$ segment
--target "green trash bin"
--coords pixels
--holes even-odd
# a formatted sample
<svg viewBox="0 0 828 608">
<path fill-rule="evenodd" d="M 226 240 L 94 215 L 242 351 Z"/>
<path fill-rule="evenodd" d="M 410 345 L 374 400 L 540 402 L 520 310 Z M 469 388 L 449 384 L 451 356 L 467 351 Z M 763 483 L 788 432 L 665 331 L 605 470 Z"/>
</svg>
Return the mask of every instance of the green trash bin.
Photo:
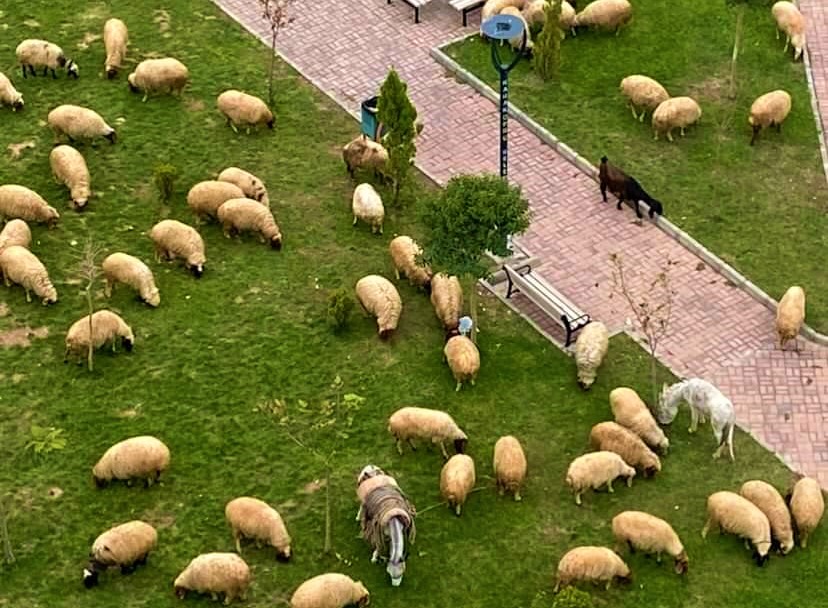
<svg viewBox="0 0 828 608">
<path fill-rule="evenodd" d="M 378 95 L 361 102 L 361 129 L 363 134 L 374 140 L 378 140 L 384 130 L 379 122 L 377 117 L 378 107 Z"/>
</svg>

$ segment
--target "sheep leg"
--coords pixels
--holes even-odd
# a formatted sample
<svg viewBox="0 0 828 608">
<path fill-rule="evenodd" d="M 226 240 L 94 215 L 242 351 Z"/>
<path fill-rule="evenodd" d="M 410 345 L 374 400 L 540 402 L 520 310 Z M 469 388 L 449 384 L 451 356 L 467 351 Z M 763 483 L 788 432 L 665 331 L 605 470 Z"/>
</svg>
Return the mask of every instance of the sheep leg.
<svg viewBox="0 0 828 608">
<path fill-rule="evenodd" d="M 637 120 L 638 116 L 636 112 L 635 107 L 631 102 L 629 105 L 633 116 L 635 120 L 636 118 Z M 643 116 L 643 111 L 642 114 Z"/>
<path fill-rule="evenodd" d="M 240 539 L 241 541 L 241 535 L 238 530 L 234 530 L 234 538 L 235 542 L 236 550 L 240 556 L 242 552 Z"/>
<path fill-rule="evenodd" d="M 759 125 L 753 125 L 752 129 L 753 131 L 752 137 L 750 143 L 751 146 L 753 146 L 761 128 Z"/>
<path fill-rule="evenodd" d="M 361 504 L 360 503 L 355 520 L 356 521 L 358 522 L 361 521 L 363 510 L 363 505 Z"/>
<path fill-rule="evenodd" d="M 643 123 L 645 116 L 646 109 L 642 109 L 642 110 L 639 117 L 639 122 Z"/>
<path fill-rule="evenodd" d="M 23 78 L 25 79 L 28 77 L 27 74 L 27 67 L 24 65 L 22 65 Z"/>
<path fill-rule="evenodd" d="M 777 27 L 776 32 L 776 39 L 779 40 L 780 36 L 780 31 Z"/>
<path fill-rule="evenodd" d="M 11 283 L 7 275 L 4 274 L 4 283 L 6 287 L 11 287 Z"/>
<path fill-rule="evenodd" d="M 444 443 L 440 440 L 440 445 L 442 453 L 443 456 L 445 460 L 449 460 L 449 456 L 446 450 Z"/>
<path fill-rule="evenodd" d="M 632 487 L 633 479 L 633 478 L 634 477 L 630 476 L 626 478 L 626 481 L 627 487 Z"/>
<path fill-rule="evenodd" d="M 713 522 L 712 523 L 712 518 L 709 517 L 706 522 L 701 532 L 701 534 L 702 538 L 706 538 L 706 537 Z"/>
<path fill-rule="evenodd" d="M 581 506 L 582 504 L 581 496 L 581 492 L 576 492 L 575 497 L 575 501 L 576 505 Z"/>
<path fill-rule="evenodd" d="M 352 225 L 356 225 L 357 223 L 357 218 L 358 220 L 357 216 L 354 216 Z"/>
<path fill-rule="evenodd" d="M 236 126 L 228 119 L 228 123 L 231 127 L 235 133 L 238 133 L 238 130 Z"/>
<path fill-rule="evenodd" d="M 396 440 L 396 447 L 399 454 L 399 455 L 403 455 L 403 451 L 402 444 L 401 440 L 398 438 Z"/>
<path fill-rule="evenodd" d="M 456 390 L 456 392 L 460 391 L 462 386 L 462 382 L 460 381 L 459 380 L 456 384 L 455 392 Z"/>
<path fill-rule="evenodd" d="M 112 294 L 112 282 L 108 278 L 105 282 L 104 291 L 106 298 L 110 298 Z"/>
<path fill-rule="evenodd" d="M 778 123 L 775 125 L 777 133 L 781 133 L 781 123 Z"/>
<path fill-rule="evenodd" d="M 146 102 L 148 98 L 148 92 L 145 91 L 144 95 L 142 99 L 142 103 Z"/>
<path fill-rule="evenodd" d="M 131 564 L 127 565 L 122 565 L 120 569 L 122 575 L 127 575 L 132 574 L 135 570 L 135 564 Z"/>
<path fill-rule="evenodd" d="M 400 274 L 399 269 L 397 268 L 395 268 L 395 274 L 396 280 L 398 280 L 399 281 L 401 277 Z"/>
<path fill-rule="evenodd" d="M 460 516 L 461 514 L 461 504 L 457 504 L 454 509 L 455 511 L 456 516 Z"/>
<path fill-rule="evenodd" d="M 661 564 L 662 560 L 661 556 L 661 552 L 657 552 L 656 557 L 656 559 L 657 563 Z"/>
<path fill-rule="evenodd" d="M 371 563 L 375 563 L 378 561 L 379 557 L 379 553 L 377 549 L 374 549 L 371 559 Z"/>
<path fill-rule="evenodd" d="M 667 133 L 667 135 L 668 141 L 672 142 L 674 141 L 671 134 L 671 130 L 670 129 Z"/>
<path fill-rule="evenodd" d="M 407 442 L 413 451 L 416 451 L 416 447 L 411 438 L 409 438 L 408 437 Z"/>
<path fill-rule="evenodd" d="M 698 423 L 698 413 L 695 408 L 691 407 L 690 409 L 691 417 L 691 423 L 689 428 L 687 432 L 692 433 L 696 432 Z"/>
<path fill-rule="evenodd" d="M 787 52 L 789 46 L 790 40 L 790 36 L 786 36 L 786 42 L 783 51 L 783 53 Z"/>
<path fill-rule="evenodd" d="M 44 67 L 43 74 L 44 77 L 47 76 L 48 72 L 48 67 Z M 787 49 L 787 46 L 786 47 Z"/>
<path fill-rule="evenodd" d="M 26 300 L 27 302 L 31 302 L 31 298 L 30 291 L 26 288 L 24 287 L 26 295 Z"/>
<path fill-rule="evenodd" d="M 680 133 L 681 137 L 684 137 L 685 135 L 685 129 L 684 127 L 680 127 Z"/>
<path fill-rule="evenodd" d="M 631 553 L 635 553 L 635 548 L 631 541 L 629 540 L 627 540 L 627 544 Z"/>
<path fill-rule="evenodd" d="M 607 188 L 606 184 L 602 183 L 600 185 L 600 189 L 603 201 L 603 202 L 607 202 L 606 192 Z"/>
<path fill-rule="evenodd" d="M 610 493 L 614 493 L 614 490 L 612 484 L 612 480 L 609 480 L 607 483 L 607 488 Z"/>
<path fill-rule="evenodd" d="M 803 549 L 807 547 L 807 541 L 808 533 L 802 533 L 801 535 L 800 544 Z"/>
</svg>

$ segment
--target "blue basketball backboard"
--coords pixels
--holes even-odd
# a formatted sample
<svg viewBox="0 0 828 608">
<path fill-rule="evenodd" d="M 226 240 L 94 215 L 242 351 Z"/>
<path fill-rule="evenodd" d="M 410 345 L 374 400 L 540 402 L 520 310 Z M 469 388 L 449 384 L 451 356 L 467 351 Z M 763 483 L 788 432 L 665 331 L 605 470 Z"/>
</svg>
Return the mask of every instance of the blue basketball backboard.
<svg viewBox="0 0 828 608">
<path fill-rule="evenodd" d="M 521 35 L 524 28 L 522 20 L 516 16 L 512 15 L 494 15 L 481 24 L 481 30 L 486 37 L 498 40 L 508 40 Z"/>
</svg>

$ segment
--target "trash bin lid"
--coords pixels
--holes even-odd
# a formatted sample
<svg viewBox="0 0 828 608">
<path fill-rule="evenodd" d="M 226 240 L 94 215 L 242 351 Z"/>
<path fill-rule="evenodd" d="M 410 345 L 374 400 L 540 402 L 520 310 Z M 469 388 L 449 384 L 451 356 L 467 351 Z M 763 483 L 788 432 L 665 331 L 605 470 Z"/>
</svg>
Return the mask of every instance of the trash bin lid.
<svg viewBox="0 0 828 608">
<path fill-rule="evenodd" d="M 378 96 L 375 96 L 363 101 L 361 105 L 362 109 L 376 113 L 378 106 Z"/>
</svg>

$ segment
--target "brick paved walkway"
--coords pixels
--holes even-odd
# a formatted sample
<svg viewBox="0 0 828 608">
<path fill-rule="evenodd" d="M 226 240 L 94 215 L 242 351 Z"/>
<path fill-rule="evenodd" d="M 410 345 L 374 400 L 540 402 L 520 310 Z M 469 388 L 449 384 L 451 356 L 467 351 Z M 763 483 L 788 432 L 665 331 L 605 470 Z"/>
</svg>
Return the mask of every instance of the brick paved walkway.
<svg viewBox="0 0 828 608">
<path fill-rule="evenodd" d="M 655 270 L 649 262 L 669 257 L 677 262 L 673 275 L 677 296 L 675 322 L 662 350 L 662 361 L 679 375 L 708 377 L 733 399 L 740 425 L 785 459 L 794 468 L 816 476 L 828 488 L 828 350 L 799 340 L 800 353 L 774 350 L 774 315 L 744 292 L 728 285 L 723 277 L 700 264 L 700 260 L 651 224 L 634 225 L 632 211 L 617 212 L 613 205 L 601 203 L 597 185 L 514 120 L 510 126 L 510 178 L 523 187 L 535 216 L 530 230 L 518 240 L 521 246 L 544 260 L 537 271 L 587 312 L 614 328 L 624 324 L 625 314 L 617 299 L 610 299 L 610 253 L 619 252 L 628 262 L 633 286 L 647 284 Z M 349 111 L 358 109 L 360 101 L 375 94 L 392 64 L 406 81 L 425 128 L 418 141 L 417 165 L 441 184 L 457 173 L 497 171 L 497 108 L 468 87 L 455 82 L 428 54 L 431 48 L 477 28 L 479 15 L 471 16 L 469 28 L 461 28 L 460 15 L 443 0 L 435 0 L 421 11 L 421 24 L 413 24 L 413 11 L 399 0 L 390 5 L 380 0 L 330 0 L 302 4 L 293 24 L 279 36 L 279 52 L 305 76 Z M 266 38 L 267 32 L 255 0 L 213 0 L 254 33 Z M 819 63 L 822 86 L 828 77 L 826 63 Z"/>
</svg>

